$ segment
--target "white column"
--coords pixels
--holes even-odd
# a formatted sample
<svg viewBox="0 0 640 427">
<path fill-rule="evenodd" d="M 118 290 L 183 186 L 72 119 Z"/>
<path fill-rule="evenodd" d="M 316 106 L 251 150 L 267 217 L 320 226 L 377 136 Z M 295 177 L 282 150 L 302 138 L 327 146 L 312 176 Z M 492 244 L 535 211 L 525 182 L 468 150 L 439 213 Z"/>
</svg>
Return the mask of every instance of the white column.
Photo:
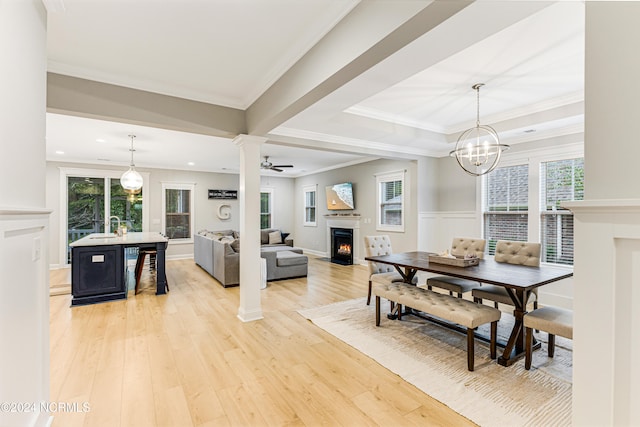
<svg viewBox="0 0 640 427">
<path fill-rule="evenodd" d="M 2 60 L 0 76 L 0 144 L 2 151 L 0 158 L 0 347 L 0 403 L 33 403 L 36 407 L 21 411 L 0 411 L 0 425 L 44 427 L 50 420 L 50 414 L 41 410 L 39 403 L 50 401 L 49 356 L 49 278 L 48 274 L 49 212 L 45 206 L 46 149 L 45 145 L 46 109 L 46 12 L 41 0 L 15 1 L 0 0 L 0 53 Z"/>
<path fill-rule="evenodd" d="M 239 186 L 240 226 L 240 304 L 238 312 L 238 317 L 245 322 L 256 320 L 263 318 L 261 307 L 260 286 L 260 170 L 260 148 L 267 138 L 245 135 L 240 135 L 233 140 L 240 148 L 240 181 Z"/>
<path fill-rule="evenodd" d="M 640 2 L 585 2 L 586 12 L 585 53 L 585 201 L 567 204 L 575 214 L 573 397 L 573 426 L 623 426 L 640 425 L 640 369 L 637 364 L 640 357 L 640 226 L 640 189 L 636 178 L 640 146 L 637 129 L 640 93 L 640 57 L 635 54 L 640 36 Z"/>
</svg>

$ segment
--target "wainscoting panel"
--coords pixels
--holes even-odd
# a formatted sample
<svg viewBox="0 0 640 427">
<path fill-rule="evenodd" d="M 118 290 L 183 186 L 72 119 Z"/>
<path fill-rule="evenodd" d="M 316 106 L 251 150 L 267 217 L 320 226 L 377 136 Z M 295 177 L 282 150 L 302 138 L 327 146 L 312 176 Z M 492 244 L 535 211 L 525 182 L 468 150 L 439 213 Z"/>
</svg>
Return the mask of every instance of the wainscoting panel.
<svg viewBox="0 0 640 427">
<path fill-rule="evenodd" d="M 420 212 L 418 215 L 418 250 L 439 252 L 449 248 L 454 237 L 481 237 L 481 217 L 474 211 L 443 211 L 441 212 Z"/>
<path fill-rule="evenodd" d="M 0 339 L 3 349 L 0 353 L 0 402 L 36 403 L 49 401 L 49 293 L 48 284 L 49 210 L 0 210 L 0 321 L 3 325 L 0 329 Z M 33 410 L 21 411 L 0 411 L 0 426 L 44 426 L 50 418 L 48 414 L 37 407 Z"/>
</svg>

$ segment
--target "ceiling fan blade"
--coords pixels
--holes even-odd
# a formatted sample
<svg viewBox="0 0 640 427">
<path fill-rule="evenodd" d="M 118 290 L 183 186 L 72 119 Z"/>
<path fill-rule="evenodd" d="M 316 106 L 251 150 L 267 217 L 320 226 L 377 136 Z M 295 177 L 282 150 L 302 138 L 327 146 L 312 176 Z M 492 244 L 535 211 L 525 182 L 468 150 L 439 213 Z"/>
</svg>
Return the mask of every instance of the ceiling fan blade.
<svg viewBox="0 0 640 427">
<path fill-rule="evenodd" d="M 273 165 L 273 167 L 278 168 L 290 168 L 295 166 L 292 165 Z"/>
<path fill-rule="evenodd" d="M 281 169 L 276 168 L 278 167 L 273 166 L 269 169 L 279 172 L 280 172 L 284 171 Z"/>
</svg>

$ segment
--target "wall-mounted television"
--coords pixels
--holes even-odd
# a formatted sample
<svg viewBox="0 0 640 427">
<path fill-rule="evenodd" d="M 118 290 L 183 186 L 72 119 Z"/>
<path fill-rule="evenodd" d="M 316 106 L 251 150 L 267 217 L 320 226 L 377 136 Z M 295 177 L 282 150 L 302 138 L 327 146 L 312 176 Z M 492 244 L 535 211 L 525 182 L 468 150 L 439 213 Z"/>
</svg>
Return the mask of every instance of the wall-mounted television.
<svg viewBox="0 0 640 427">
<path fill-rule="evenodd" d="M 326 188 L 326 192 L 327 210 L 352 210 L 355 208 L 353 194 L 353 187 L 351 182 L 347 182 L 328 186 Z"/>
</svg>

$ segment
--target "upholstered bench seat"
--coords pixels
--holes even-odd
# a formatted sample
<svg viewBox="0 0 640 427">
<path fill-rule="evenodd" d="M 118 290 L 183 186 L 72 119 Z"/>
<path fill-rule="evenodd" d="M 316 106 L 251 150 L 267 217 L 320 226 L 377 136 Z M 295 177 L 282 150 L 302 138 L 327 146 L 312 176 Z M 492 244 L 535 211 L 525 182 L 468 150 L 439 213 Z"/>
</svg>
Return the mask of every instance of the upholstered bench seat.
<svg viewBox="0 0 640 427">
<path fill-rule="evenodd" d="M 491 323 L 491 333 L 490 350 L 492 359 L 496 358 L 497 322 L 502 314 L 498 309 L 451 296 L 435 292 L 406 283 L 388 283 L 384 284 L 375 284 L 372 290 L 376 298 L 376 326 L 380 325 L 380 297 L 384 298 L 399 304 L 399 314 L 403 305 L 448 321 L 467 327 L 467 340 L 468 368 L 470 372 L 474 370 L 474 329 L 483 324 Z"/>
</svg>

